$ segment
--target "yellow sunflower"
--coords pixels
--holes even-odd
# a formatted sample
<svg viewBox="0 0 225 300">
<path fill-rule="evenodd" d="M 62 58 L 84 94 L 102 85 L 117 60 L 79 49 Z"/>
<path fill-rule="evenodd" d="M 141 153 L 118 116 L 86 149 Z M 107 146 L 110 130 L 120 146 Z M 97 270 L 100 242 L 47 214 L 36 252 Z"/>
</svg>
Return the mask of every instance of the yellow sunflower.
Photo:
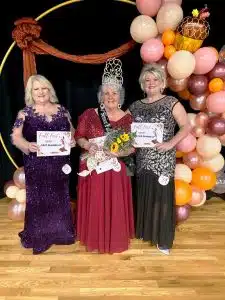
<svg viewBox="0 0 225 300">
<path fill-rule="evenodd" d="M 111 144 L 110 151 L 113 152 L 117 152 L 119 148 L 118 144 L 115 142 Z"/>
<path fill-rule="evenodd" d="M 120 136 L 121 140 L 125 142 L 129 141 L 130 138 L 128 134 L 125 133 Z"/>
<path fill-rule="evenodd" d="M 121 144 L 122 142 L 120 138 L 117 138 L 117 144 Z"/>
</svg>

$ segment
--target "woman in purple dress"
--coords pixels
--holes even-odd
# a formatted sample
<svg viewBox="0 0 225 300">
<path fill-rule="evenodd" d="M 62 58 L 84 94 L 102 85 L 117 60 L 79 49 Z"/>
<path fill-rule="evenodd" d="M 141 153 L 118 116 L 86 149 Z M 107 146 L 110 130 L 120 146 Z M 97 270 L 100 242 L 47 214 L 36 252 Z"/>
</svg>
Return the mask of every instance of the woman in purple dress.
<svg viewBox="0 0 225 300">
<path fill-rule="evenodd" d="M 69 155 L 37 157 L 37 152 L 38 148 L 36 143 L 37 131 L 70 131 L 73 138 L 74 132 L 68 111 L 63 107 L 57 103 L 58 101 L 55 91 L 51 83 L 44 77 L 40 75 L 35 75 L 30 77 L 27 83 L 25 94 L 26 107 L 19 112 L 13 128 L 12 137 L 12 143 L 24 153 L 24 167 L 26 179 L 26 210 L 25 215 L 24 230 L 19 233 L 22 245 L 26 248 L 33 248 L 33 254 L 38 254 L 46 251 L 53 245 L 64 245 L 73 244 L 75 240 L 74 228 L 70 204 L 69 189 L 70 158 Z M 71 147 L 75 146 L 75 140 L 71 139 Z"/>
</svg>

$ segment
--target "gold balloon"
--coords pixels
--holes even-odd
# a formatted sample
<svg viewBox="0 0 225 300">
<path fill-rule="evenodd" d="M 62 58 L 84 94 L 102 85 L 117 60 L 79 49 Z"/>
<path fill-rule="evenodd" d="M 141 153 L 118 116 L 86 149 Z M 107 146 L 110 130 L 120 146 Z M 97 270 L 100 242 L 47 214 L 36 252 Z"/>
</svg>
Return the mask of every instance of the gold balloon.
<svg viewBox="0 0 225 300">
<path fill-rule="evenodd" d="M 198 138 L 204 135 L 205 133 L 205 129 L 203 127 L 199 126 L 196 126 L 193 128 L 191 133 L 197 138 Z"/>
<path fill-rule="evenodd" d="M 190 105 L 193 110 L 201 111 L 205 109 L 206 107 L 206 100 L 208 95 L 207 93 L 199 96 L 191 95 L 189 99 L 190 99 Z"/>
<path fill-rule="evenodd" d="M 209 120 L 209 116 L 204 112 L 201 112 L 197 114 L 195 121 L 197 126 L 199 126 L 203 128 L 205 128 L 207 125 Z"/>
<path fill-rule="evenodd" d="M 170 89 L 175 92 L 180 92 L 187 88 L 188 80 L 190 78 L 179 79 L 175 79 L 171 77 L 168 77 L 167 80 L 167 84 Z"/>
<path fill-rule="evenodd" d="M 183 36 L 179 33 L 176 33 L 174 44 L 175 47 L 177 51 L 181 50 L 185 50 L 190 52 L 193 53 L 198 50 L 201 46 L 203 42 L 203 40 L 198 40 L 191 38 Z"/>
</svg>

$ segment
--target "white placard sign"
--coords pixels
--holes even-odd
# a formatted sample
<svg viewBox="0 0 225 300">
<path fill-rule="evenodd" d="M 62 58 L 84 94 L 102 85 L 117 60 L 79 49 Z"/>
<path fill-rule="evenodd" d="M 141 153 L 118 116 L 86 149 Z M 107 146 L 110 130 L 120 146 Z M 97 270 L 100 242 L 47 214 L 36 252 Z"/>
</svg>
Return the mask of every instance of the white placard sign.
<svg viewBox="0 0 225 300">
<path fill-rule="evenodd" d="M 38 147 L 37 156 L 41 157 L 46 156 L 60 156 L 69 155 L 71 150 L 71 132 L 69 131 L 37 131 L 37 145 Z"/>
<path fill-rule="evenodd" d="M 89 142 L 97 145 L 100 149 L 103 148 L 106 137 L 107 136 L 100 136 L 102 137 L 98 137 L 89 139 Z"/>
<path fill-rule="evenodd" d="M 149 147 L 153 147 L 157 143 L 162 143 L 163 141 L 163 136 L 164 124 L 162 123 L 139 123 L 135 122 L 131 124 L 131 131 L 136 133 L 136 135 L 134 143 L 134 147 L 140 148 Z"/>
</svg>

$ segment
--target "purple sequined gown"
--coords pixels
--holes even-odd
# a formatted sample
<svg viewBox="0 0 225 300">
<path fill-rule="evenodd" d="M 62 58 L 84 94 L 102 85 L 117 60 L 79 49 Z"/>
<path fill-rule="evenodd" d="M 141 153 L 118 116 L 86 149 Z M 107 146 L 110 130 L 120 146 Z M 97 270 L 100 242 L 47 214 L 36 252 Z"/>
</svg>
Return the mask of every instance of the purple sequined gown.
<svg viewBox="0 0 225 300">
<path fill-rule="evenodd" d="M 73 244 L 75 239 L 74 234 L 74 228 L 70 204 L 69 189 L 69 175 L 63 174 L 62 167 L 66 164 L 70 164 L 69 156 L 37 157 L 35 152 L 28 155 L 24 155 L 24 165 L 26 180 L 26 209 L 24 226 L 24 230 L 19 233 L 22 245 L 26 248 L 33 248 L 33 253 L 37 254 L 45 251 L 54 244 L 59 245 Z M 36 131 L 70 131 L 70 126 L 66 109 L 60 106 L 57 113 L 53 116 L 50 122 L 45 117 L 35 113 L 32 107 L 26 107 L 22 110 L 25 115 L 25 122 L 21 119 L 17 119 L 14 125 L 16 127 L 23 125 L 23 137 L 30 142 L 36 142 Z"/>
</svg>

